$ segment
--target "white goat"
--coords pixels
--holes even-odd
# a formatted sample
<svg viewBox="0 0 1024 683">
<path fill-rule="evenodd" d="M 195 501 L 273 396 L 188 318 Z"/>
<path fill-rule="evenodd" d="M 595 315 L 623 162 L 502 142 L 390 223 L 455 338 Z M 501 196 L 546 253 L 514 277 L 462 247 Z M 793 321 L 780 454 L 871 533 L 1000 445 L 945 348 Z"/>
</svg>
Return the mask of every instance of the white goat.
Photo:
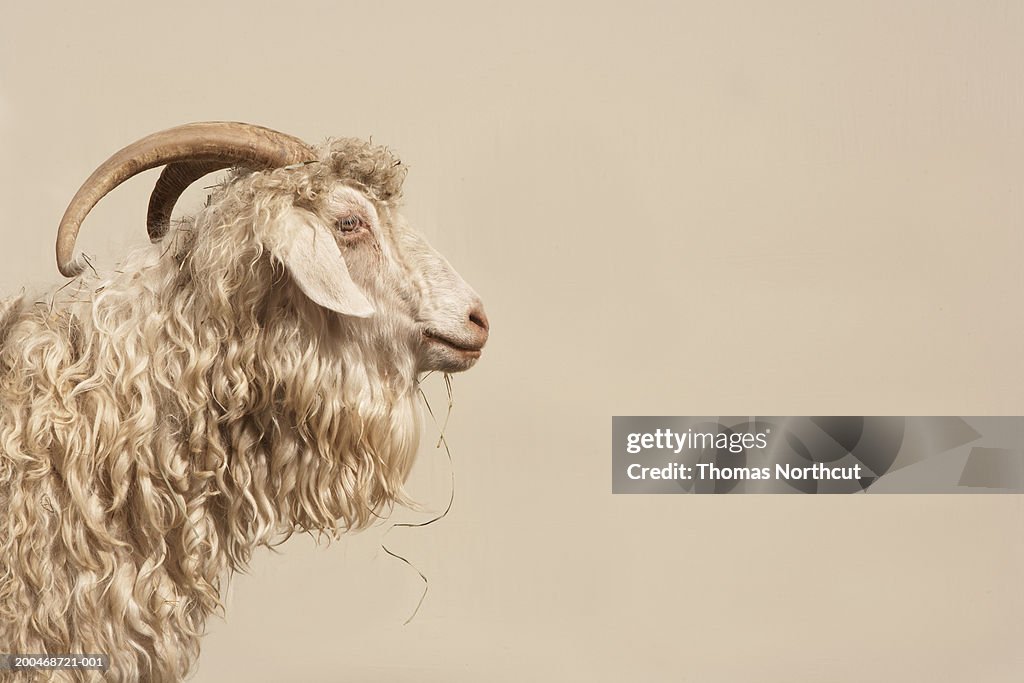
<svg viewBox="0 0 1024 683">
<path fill-rule="evenodd" d="M 404 497 L 402 487 L 418 444 L 417 377 L 424 371 L 458 372 L 474 365 L 489 334 L 480 299 L 455 271 L 395 212 L 406 170 L 388 150 L 346 138 L 314 149 L 293 137 L 247 124 L 217 122 L 185 125 L 146 137 L 115 154 L 92 175 L 71 202 L 58 232 L 58 266 L 69 277 L 80 276 L 86 263 L 72 255 L 79 225 L 100 197 L 137 172 L 166 164 L 151 199 L 148 223 L 151 237 L 164 243 L 137 252 L 109 279 L 80 278 L 79 290 L 33 305 L 14 299 L 0 306 L 0 652 L 109 654 L 112 662 L 104 680 L 180 680 L 194 667 L 206 618 L 221 606 L 222 581 L 247 564 L 256 546 L 279 542 L 295 531 L 358 529 Z M 215 169 L 238 167 L 198 215 L 168 233 L 171 208 L 186 186 Z M 25 679 L 91 680 L 95 671 L 39 671 L 18 674 Z"/>
</svg>

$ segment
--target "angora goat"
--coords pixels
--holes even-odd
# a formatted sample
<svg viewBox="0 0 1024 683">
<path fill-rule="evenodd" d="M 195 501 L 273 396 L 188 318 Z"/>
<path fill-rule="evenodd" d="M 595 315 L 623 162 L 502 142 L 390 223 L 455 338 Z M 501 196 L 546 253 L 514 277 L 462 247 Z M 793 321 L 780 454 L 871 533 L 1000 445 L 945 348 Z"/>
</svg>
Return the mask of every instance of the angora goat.
<svg viewBox="0 0 1024 683">
<path fill-rule="evenodd" d="M 72 255 L 79 225 L 102 195 L 146 168 L 167 165 L 152 194 L 148 221 L 151 237 L 160 243 L 137 252 L 109 278 L 85 277 L 50 301 L 0 303 L 0 653 L 109 654 L 112 662 L 104 680 L 180 680 L 194 667 L 206 618 L 221 606 L 222 581 L 248 563 L 256 546 L 280 541 L 295 530 L 355 530 L 404 497 L 402 487 L 418 444 L 417 378 L 424 371 L 458 372 L 474 365 L 489 335 L 480 299 L 444 259 L 395 212 L 406 170 L 387 149 L 352 139 L 335 140 L 315 150 L 296 138 L 243 123 L 188 124 L 146 137 L 115 154 L 90 177 L 71 203 L 58 231 L 58 266 L 70 278 L 81 274 L 87 262 Z M 170 210 L 186 186 L 214 169 L 237 168 L 196 217 L 169 231 Z M 18 674 L 26 679 L 91 680 L 98 672 L 37 670 Z"/>
</svg>

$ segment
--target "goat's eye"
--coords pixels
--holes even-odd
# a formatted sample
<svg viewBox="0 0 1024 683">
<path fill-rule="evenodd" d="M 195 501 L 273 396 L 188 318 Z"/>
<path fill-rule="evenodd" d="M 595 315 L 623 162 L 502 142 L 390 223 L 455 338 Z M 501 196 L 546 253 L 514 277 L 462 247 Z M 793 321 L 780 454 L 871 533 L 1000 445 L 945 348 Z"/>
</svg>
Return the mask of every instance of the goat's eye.
<svg viewBox="0 0 1024 683">
<path fill-rule="evenodd" d="M 351 215 L 340 219 L 337 223 L 339 230 L 343 233 L 351 233 L 357 231 L 366 226 L 363 220 L 359 215 Z"/>
</svg>

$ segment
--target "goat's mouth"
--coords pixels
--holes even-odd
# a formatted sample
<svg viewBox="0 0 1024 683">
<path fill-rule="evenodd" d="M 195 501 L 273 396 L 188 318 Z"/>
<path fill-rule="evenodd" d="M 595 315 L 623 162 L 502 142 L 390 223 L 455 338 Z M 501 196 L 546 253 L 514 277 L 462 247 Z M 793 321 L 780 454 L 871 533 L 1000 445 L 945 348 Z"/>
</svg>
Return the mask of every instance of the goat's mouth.
<svg viewBox="0 0 1024 683">
<path fill-rule="evenodd" d="M 478 358 L 482 352 L 483 344 L 457 341 L 431 330 L 424 330 L 421 335 L 429 342 L 441 345 L 467 358 Z"/>
<path fill-rule="evenodd" d="M 438 371 L 448 373 L 462 372 L 472 367 L 480 357 L 485 339 L 469 340 L 455 339 L 430 329 L 424 329 L 421 333 L 422 344 L 419 359 L 419 371 Z"/>
</svg>

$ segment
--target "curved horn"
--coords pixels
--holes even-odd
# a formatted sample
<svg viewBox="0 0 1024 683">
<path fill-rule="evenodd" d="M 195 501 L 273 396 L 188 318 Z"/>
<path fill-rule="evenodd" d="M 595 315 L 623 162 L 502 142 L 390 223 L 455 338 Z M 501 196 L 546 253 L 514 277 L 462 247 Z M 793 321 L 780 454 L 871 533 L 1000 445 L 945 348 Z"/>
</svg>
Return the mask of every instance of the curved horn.
<svg viewBox="0 0 1024 683">
<path fill-rule="evenodd" d="M 215 159 L 206 161 L 195 159 L 185 161 L 175 162 L 166 166 L 157 181 L 151 194 L 147 214 L 147 230 L 151 241 L 155 242 L 161 239 L 168 231 L 174 206 L 181 195 L 193 182 L 208 174 L 234 165 L 230 161 Z"/>
<path fill-rule="evenodd" d="M 59 271 L 68 278 L 81 274 L 85 264 L 81 257 L 74 257 L 74 248 L 81 223 L 100 199 L 124 181 L 148 169 L 169 164 L 157 183 L 150 201 L 148 227 L 152 238 L 157 239 L 165 232 L 174 203 L 189 184 L 209 172 L 236 165 L 259 169 L 279 167 L 314 160 L 316 156 L 313 148 L 297 138 L 266 128 L 238 122 L 206 122 L 187 124 L 149 135 L 121 149 L 95 170 L 78 191 L 67 208 L 58 229 L 56 250 Z"/>
</svg>

